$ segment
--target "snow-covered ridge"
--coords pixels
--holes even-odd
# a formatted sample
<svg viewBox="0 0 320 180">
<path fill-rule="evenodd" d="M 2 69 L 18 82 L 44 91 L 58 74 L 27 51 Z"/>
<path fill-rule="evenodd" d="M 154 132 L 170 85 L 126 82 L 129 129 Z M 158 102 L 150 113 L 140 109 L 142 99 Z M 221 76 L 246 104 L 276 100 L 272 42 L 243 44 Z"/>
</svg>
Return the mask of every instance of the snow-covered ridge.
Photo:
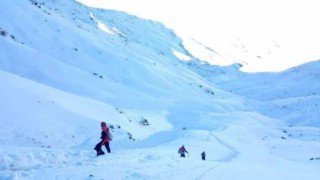
<svg viewBox="0 0 320 180">
<path fill-rule="evenodd" d="M 208 62 L 215 65 L 229 65 L 235 63 L 243 63 L 241 70 L 252 72 L 275 72 L 280 71 L 312 61 L 320 58 L 318 47 L 320 26 L 316 23 L 320 14 L 318 10 L 320 2 L 316 0 L 308 0 L 304 1 L 298 0 L 254 0 L 245 0 L 241 1 L 237 0 L 201 0 L 195 1 L 165 0 L 160 1 L 155 0 L 76 0 L 93 7 L 112 9 L 128 12 L 140 17 L 159 21 L 171 28 L 183 39 L 183 43 L 193 55 L 204 61 Z"/>
<path fill-rule="evenodd" d="M 319 119 L 320 115 L 317 110 L 319 107 L 320 85 L 319 75 L 320 61 L 318 60 L 277 73 L 246 73 L 239 71 L 239 65 L 235 65 L 223 67 L 215 66 L 211 66 L 207 64 L 202 65 L 196 62 L 188 62 L 190 68 L 202 75 L 205 78 L 214 83 L 221 88 L 244 97 L 246 97 L 258 101 L 253 104 L 255 104 L 256 110 L 271 117 L 284 120 L 286 122 L 291 126 L 320 126 Z"/>
</svg>

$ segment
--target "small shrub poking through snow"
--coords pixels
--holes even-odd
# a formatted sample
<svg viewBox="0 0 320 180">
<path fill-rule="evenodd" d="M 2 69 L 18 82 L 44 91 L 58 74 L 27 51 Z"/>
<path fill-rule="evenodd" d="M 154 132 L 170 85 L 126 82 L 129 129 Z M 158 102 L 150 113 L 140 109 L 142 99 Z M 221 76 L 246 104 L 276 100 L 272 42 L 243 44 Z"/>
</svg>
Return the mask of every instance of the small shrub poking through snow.
<svg viewBox="0 0 320 180">
<path fill-rule="evenodd" d="M 146 118 L 142 117 L 142 120 L 139 121 L 139 124 L 143 126 L 149 126 L 150 124 Z"/>
</svg>

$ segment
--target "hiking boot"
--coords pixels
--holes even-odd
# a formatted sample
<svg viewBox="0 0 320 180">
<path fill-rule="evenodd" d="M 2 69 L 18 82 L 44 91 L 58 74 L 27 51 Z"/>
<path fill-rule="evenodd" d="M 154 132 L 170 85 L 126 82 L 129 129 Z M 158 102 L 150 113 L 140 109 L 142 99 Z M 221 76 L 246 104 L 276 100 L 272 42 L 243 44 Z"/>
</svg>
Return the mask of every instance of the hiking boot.
<svg viewBox="0 0 320 180">
<path fill-rule="evenodd" d="M 101 150 L 99 151 L 97 151 L 97 156 L 106 154 Z"/>
</svg>

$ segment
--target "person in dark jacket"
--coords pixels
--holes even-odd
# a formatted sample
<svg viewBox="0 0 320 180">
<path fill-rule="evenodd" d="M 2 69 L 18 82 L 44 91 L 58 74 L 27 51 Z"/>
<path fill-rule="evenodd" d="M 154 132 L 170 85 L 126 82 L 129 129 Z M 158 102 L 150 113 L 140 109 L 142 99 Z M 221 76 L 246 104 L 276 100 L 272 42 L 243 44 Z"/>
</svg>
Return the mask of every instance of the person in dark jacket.
<svg viewBox="0 0 320 180">
<path fill-rule="evenodd" d="M 189 153 L 188 152 L 185 148 L 183 144 L 179 149 L 178 152 L 179 153 L 181 158 L 183 158 L 181 157 L 185 158 L 185 153 Z"/>
<path fill-rule="evenodd" d="M 205 160 L 206 154 L 204 150 L 201 154 L 202 160 Z"/>
<path fill-rule="evenodd" d="M 101 131 L 102 129 L 101 136 L 101 141 L 95 146 L 94 150 L 98 151 L 97 152 L 97 156 L 105 154 L 103 150 L 101 149 L 104 144 L 106 148 L 108 153 L 112 152 L 111 151 L 109 144 L 110 139 L 109 138 L 109 129 L 106 124 L 105 122 L 101 122 Z"/>
</svg>

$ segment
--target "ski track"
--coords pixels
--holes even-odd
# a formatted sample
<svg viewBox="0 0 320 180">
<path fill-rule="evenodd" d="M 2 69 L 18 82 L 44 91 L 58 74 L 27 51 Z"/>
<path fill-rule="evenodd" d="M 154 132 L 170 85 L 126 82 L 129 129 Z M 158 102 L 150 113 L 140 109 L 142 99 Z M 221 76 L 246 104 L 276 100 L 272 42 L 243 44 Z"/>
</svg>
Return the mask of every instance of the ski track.
<svg viewBox="0 0 320 180">
<path fill-rule="evenodd" d="M 210 140 L 210 137 L 214 137 L 218 143 L 219 143 L 223 146 L 230 150 L 232 152 L 229 155 L 220 159 L 212 161 L 213 162 L 229 162 L 236 158 L 238 156 L 239 152 L 234 149 L 236 148 L 234 148 L 226 142 L 220 138 L 213 134 L 213 132 L 208 136 L 207 140 Z M 216 168 L 220 164 L 217 164 L 213 166 L 204 171 L 203 172 L 201 175 L 194 179 L 199 180 L 200 180 L 204 178 L 207 173 L 210 172 Z M 206 161 L 208 161 L 207 159 Z"/>
<path fill-rule="evenodd" d="M 203 172 L 199 177 L 195 178 L 195 180 L 199 180 L 204 179 L 202 178 L 206 176 L 205 175 L 209 172 L 210 172 L 215 169 L 218 165 L 215 165 L 210 168 L 204 171 Z"/>
<path fill-rule="evenodd" d="M 234 148 L 226 142 L 223 140 L 219 138 L 215 135 L 212 132 L 212 136 L 223 146 L 230 150 L 232 152 L 227 156 L 216 160 L 214 161 L 221 162 L 229 162 L 236 158 L 238 156 L 239 152 Z"/>
</svg>

